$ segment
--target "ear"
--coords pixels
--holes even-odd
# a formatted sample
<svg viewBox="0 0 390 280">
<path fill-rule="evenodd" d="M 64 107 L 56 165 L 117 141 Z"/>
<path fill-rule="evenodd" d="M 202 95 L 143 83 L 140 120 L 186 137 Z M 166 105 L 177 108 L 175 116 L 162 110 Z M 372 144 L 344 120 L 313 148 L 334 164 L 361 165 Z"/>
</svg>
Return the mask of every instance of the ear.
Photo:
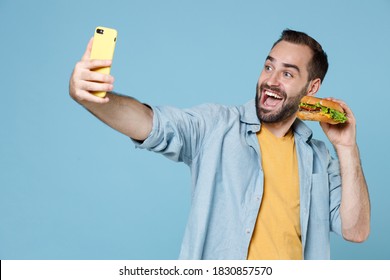
<svg viewBox="0 0 390 280">
<path fill-rule="evenodd" d="M 310 96 L 314 96 L 318 91 L 320 89 L 321 83 L 321 79 L 319 78 L 317 78 L 313 80 L 309 83 L 309 85 L 307 89 L 307 93 L 306 95 Z"/>
</svg>

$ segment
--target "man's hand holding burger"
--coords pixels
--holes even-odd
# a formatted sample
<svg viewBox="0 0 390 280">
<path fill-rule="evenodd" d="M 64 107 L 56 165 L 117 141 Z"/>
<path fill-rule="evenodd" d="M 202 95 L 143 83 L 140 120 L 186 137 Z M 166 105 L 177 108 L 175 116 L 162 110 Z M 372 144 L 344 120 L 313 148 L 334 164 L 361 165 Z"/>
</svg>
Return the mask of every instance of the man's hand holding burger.
<svg viewBox="0 0 390 280">
<path fill-rule="evenodd" d="M 356 144 L 356 124 L 354 116 L 351 110 L 343 101 L 333 98 L 324 98 L 324 99 L 312 96 L 304 96 L 301 100 L 297 114 L 297 117 L 303 120 L 318 121 L 329 139 L 336 149 L 339 146 L 352 146 Z"/>
<path fill-rule="evenodd" d="M 342 229 L 343 237 L 347 240 L 355 242 L 362 242 L 367 239 L 370 231 L 370 204 L 367 185 L 364 176 L 361 165 L 358 147 L 356 141 L 356 120 L 353 113 L 346 103 L 340 100 L 333 98 L 325 98 L 328 100 L 338 103 L 345 112 L 347 119 L 346 123 L 332 124 L 325 122 L 320 122 L 321 127 L 328 138 L 335 148 L 339 159 L 341 172 L 342 186 L 342 197 L 340 209 L 340 213 L 342 222 Z"/>
<path fill-rule="evenodd" d="M 346 103 L 340 100 L 333 98 L 325 98 L 325 100 L 329 100 L 337 103 L 341 106 L 345 113 L 347 120 L 345 123 L 334 124 L 330 124 L 325 122 L 319 122 L 324 132 L 337 151 L 338 148 L 349 147 L 354 147 L 356 144 L 356 121 L 353 113 Z"/>
</svg>

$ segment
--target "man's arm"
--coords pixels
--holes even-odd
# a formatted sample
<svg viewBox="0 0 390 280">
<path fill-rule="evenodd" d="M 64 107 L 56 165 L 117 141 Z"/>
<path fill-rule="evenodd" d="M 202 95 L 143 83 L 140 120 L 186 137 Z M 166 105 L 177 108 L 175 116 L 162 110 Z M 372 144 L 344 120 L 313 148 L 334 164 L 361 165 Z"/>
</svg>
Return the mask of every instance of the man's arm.
<svg viewBox="0 0 390 280">
<path fill-rule="evenodd" d="M 356 121 L 352 112 L 344 102 L 334 99 L 330 99 L 337 102 L 342 106 L 346 113 L 348 118 L 348 122 L 340 125 L 332 125 L 321 122 L 321 126 L 329 139 L 336 149 L 340 164 L 342 185 L 342 196 L 340 210 L 343 237 L 347 240 L 355 242 L 362 242 L 367 239 L 370 231 L 370 204 L 368 190 L 361 164 L 358 147 L 356 141 Z"/>
<path fill-rule="evenodd" d="M 82 105 L 98 118 L 111 127 L 124 134 L 136 140 L 142 141 L 146 139 L 151 132 L 153 120 L 153 113 L 151 109 L 145 105 L 132 98 L 111 93 L 107 93 L 105 98 L 96 97 L 90 92 L 99 91 L 112 91 L 114 79 L 112 76 L 94 72 L 93 70 L 98 68 L 110 66 L 111 60 L 89 60 L 93 39 L 91 39 L 83 56 L 81 61 L 77 63 L 70 79 L 69 88 L 69 94 L 73 99 Z"/>
<path fill-rule="evenodd" d="M 336 147 L 336 149 L 340 163 L 342 183 L 342 197 L 340 211 L 343 237 L 349 241 L 358 242 L 362 242 L 367 239 L 370 231 L 370 204 L 367 185 L 364 176 L 362 169 L 357 145 L 350 147 Z"/>
</svg>

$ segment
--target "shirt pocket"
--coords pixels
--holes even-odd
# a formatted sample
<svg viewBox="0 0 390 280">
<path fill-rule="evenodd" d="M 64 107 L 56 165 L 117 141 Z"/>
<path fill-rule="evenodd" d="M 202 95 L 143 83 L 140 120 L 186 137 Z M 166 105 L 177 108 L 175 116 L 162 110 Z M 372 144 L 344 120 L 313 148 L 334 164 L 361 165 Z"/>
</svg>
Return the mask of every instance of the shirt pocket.
<svg viewBox="0 0 390 280">
<path fill-rule="evenodd" d="M 311 198 L 311 218 L 317 220 L 322 221 L 329 221 L 330 210 L 329 209 L 329 188 L 328 173 L 317 173 L 312 175 Z"/>
</svg>

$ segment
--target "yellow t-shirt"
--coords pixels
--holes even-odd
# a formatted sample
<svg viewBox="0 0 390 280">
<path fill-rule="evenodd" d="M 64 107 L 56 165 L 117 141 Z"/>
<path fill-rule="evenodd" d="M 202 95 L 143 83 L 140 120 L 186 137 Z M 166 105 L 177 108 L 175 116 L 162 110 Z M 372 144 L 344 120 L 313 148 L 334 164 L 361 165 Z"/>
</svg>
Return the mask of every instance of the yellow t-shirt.
<svg viewBox="0 0 390 280">
<path fill-rule="evenodd" d="M 262 165 L 264 173 L 264 189 L 263 196 L 253 235 L 250 244 L 247 259 L 302 259 L 302 249 L 300 225 L 300 195 L 299 186 L 298 165 L 293 132 L 290 130 L 284 137 L 278 138 L 269 131 L 263 126 L 257 135 L 260 145 L 262 161 Z"/>
</svg>

